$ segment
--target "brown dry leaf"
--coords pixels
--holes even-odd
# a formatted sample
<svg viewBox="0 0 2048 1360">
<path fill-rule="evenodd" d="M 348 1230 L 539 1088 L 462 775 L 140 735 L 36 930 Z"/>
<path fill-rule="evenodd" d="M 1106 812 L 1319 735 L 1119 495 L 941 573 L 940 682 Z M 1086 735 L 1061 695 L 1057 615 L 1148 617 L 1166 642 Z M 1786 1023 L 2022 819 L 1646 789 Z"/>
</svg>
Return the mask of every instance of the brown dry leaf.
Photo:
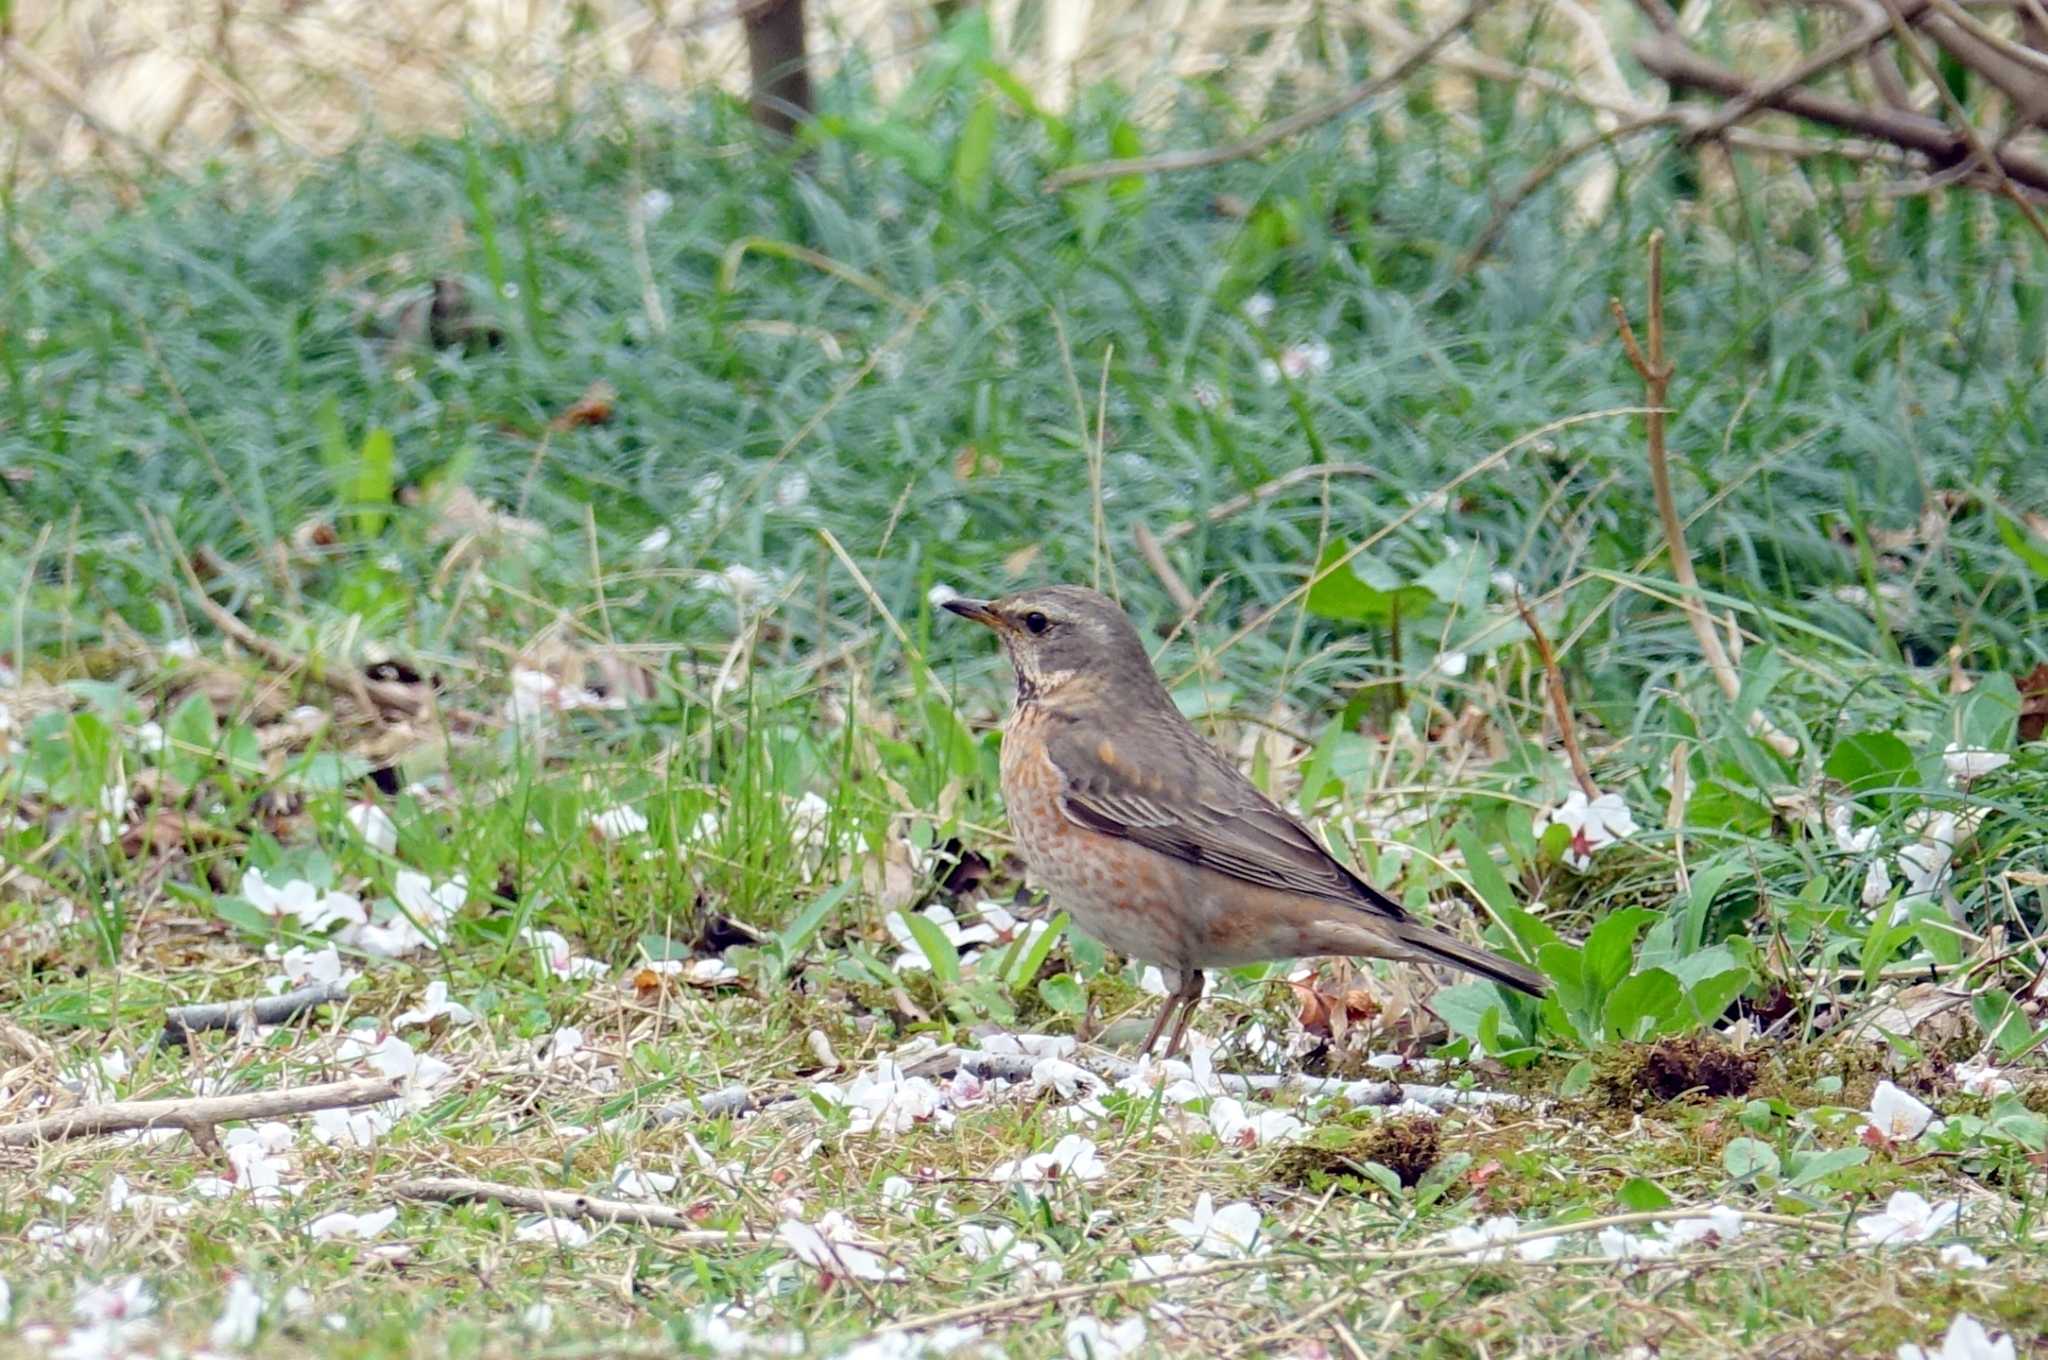
<svg viewBox="0 0 2048 1360">
<path fill-rule="evenodd" d="M 490 538 L 528 542 L 538 541 L 546 534 L 543 526 L 536 521 L 504 512 L 464 484 L 437 490 L 427 503 L 433 517 L 427 536 L 429 542 L 436 545 L 455 541 L 473 535 Z M 419 505 L 423 498 L 417 489 L 410 488 L 401 496 L 405 504 Z"/>
<path fill-rule="evenodd" d="M 1918 1041 L 1941 1044 L 1966 1036 L 1973 1028 L 1970 991 L 1930 982 L 1914 984 L 1898 990 L 1882 1004 L 1858 1019 L 1849 1031 L 1849 1037 L 1882 1044 L 1884 1034 L 1905 1035 Z"/>
<path fill-rule="evenodd" d="M 868 856 L 860 863 L 864 889 L 885 911 L 902 910 L 913 904 L 918 896 L 918 878 L 913 866 L 910 844 L 900 835 L 890 835 L 880 856 Z"/>
<path fill-rule="evenodd" d="M 994 476 L 1002 471 L 1002 462 L 993 455 L 981 452 L 973 443 L 961 445 L 952 459 L 952 469 L 956 478 L 962 481 L 968 481 L 981 476 Z"/>
<path fill-rule="evenodd" d="M 585 390 L 581 397 L 550 423 L 550 428 L 559 431 L 609 424 L 615 414 L 616 390 L 607 382 L 601 379 L 592 382 Z"/>
<path fill-rule="evenodd" d="M 2041 662 L 2025 675 L 2015 677 L 2021 697 L 2018 733 L 2022 743 L 2041 740 L 2048 729 L 2048 662 Z"/>
<path fill-rule="evenodd" d="M 1041 550 L 1042 545 L 1032 544 L 1012 552 L 1004 558 L 1004 570 L 1007 576 L 1014 578 L 1020 576 L 1030 569 Z"/>
</svg>

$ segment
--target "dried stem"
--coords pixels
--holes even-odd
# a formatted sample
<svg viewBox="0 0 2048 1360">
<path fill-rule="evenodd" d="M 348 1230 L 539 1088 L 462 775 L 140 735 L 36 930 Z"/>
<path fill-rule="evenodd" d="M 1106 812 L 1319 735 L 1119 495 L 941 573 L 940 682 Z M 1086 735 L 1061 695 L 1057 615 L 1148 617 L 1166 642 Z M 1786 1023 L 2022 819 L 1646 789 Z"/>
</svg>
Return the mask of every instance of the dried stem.
<svg viewBox="0 0 2048 1360">
<path fill-rule="evenodd" d="M 1515 606 L 1524 624 L 1531 633 L 1545 671 L 1546 684 L 1562 742 L 1575 780 L 1589 800 L 1598 799 L 1602 793 L 1593 778 L 1577 737 L 1575 724 L 1567 693 L 1564 676 L 1553 649 L 1534 614 L 1517 588 L 1514 595 Z"/>
<path fill-rule="evenodd" d="M 1703 599 L 1671 487 L 1665 427 L 1669 387 L 1675 366 L 1666 359 L 1663 302 L 1663 232 L 1652 231 L 1648 245 L 1648 353 L 1639 344 L 1619 297 L 1609 300 L 1627 356 L 1645 385 L 1646 429 L 1652 485 L 1675 578 L 1681 590 L 1681 605 L 1700 645 L 1704 659 L 1725 697 L 1732 703 L 1740 694 L 1740 681 Z M 1750 720 L 1757 735 L 1788 760 L 1799 752 L 1798 740 L 1774 726 L 1759 712 Z"/>
<path fill-rule="evenodd" d="M 555 1191 L 466 1178 L 426 1178 L 399 1182 L 390 1188 L 399 1198 L 438 1203 L 492 1202 L 554 1218 L 588 1220 L 673 1230 L 678 1236 L 669 1240 L 672 1245 L 719 1246 L 763 1241 L 764 1233 L 752 1228 L 705 1230 L 686 1212 L 660 1205 L 608 1199 L 564 1191 Z"/>
<path fill-rule="evenodd" d="M 183 1130 L 204 1146 L 213 1143 L 212 1130 L 221 1123 L 278 1118 L 334 1108 L 349 1108 L 381 1103 L 399 1097 L 402 1087 L 401 1079 L 379 1077 L 317 1084 L 294 1089 L 220 1096 L 127 1101 L 81 1106 L 22 1123 L 0 1127 L 0 1147 L 25 1147 L 65 1139 L 100 1136 L 127 1131 L 171 1128 Z"/>
</svg>

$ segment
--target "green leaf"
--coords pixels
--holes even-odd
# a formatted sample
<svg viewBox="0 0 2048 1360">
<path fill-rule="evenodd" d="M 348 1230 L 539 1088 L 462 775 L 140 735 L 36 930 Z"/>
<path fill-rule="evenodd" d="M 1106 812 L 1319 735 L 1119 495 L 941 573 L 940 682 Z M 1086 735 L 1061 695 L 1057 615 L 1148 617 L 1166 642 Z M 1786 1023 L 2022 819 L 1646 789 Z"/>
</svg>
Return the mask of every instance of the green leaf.
<svg viewBox="0 0 2048 1360">
<path fill-rule="evenodd" d="M 1616 1192 L 1617 1199 L 1626 1211 L 1642 1213 L 1669 1208 L 1674 1202 L 1673 1197 L 1656 1183 L 1646 1178 L 1638 1176 L 1626 1179 Z"/>
<path fill-rule="evenodd" d="M 250 935 L 267 938 L 275 933 L 276 925 L 272 918 L 245 900 L 235 897 L 219 897 L 214 904 L 215 913 L 223 920 Z"/>
<path fill-rule="evenodd" d="M 1686 816 L 1689 825 L 1702 830 L 1721 829 L 1759 837 L 1770 830 L 1773 818 L 1773 811 L 1763 803 L 1719 779 L 1708 779 L 1701 782 L 1687 805 Z"/>
<path fill-rule="evenodd" d="M 1038 933 L 1010 964 L 1003 977 L 1011 987 L 1020 987 L 1036 976 L 1044 962 L 1065 932 L 1068 924 L 1068 917 L 1063 911 L 1054 917 L 1046 930 Z"/>
<path fill-rule="evenodd" d="M 1037 986 L 1038 994 L 1052 1010 L 1061 1014 L 1076 1015 L 1083 1014 L 1086 1009 L 1086 994 L 1081 984 L 1072 974 L 1058 974 L 1040 981 Z"/>
<path fill-rule="evenodd" d="M 845 898 L 854 886 L 853 880 L 847 880 L 834 887 L 805 907 L 797 916 L 775 939 L 785 968 L 799 957 L 814 934 L 830 914 Z M 955 959 L 957 977 L 957 953 Z"/>
<path fill-rule="evenodd" d="M 1109 140 L 1111 157 L 1120 160 L 1135 159 L 1143 155 L 1142 135 L 1136 125 L 1126 120 L 1120 120 L 1111 128 Z M 1109 181 L 1109 192 L 1114 199 L 1127 201 L 1142 197 L 1146 187 L 1146 178 L 1141 175 L 1124 175 Z"/>
<path fill-rule="evenodd" d="M 2017 521 L 2003 514 L 1997 514 L 1996 520 L 1999 533 L 2006 546 L 2037 575 L 2048 578 L 2048 547 L 2037 540 Z"/>
<path fill-rule="evenodd" d="M 1590 1059 L 1580 1059 L 1569 1068 L 1560 1082 L 1558 1094 L 1561 1098 L 1572 1099 L 1581 1096 L 1590 1088 L 1595 1072 L 1594 1066 Z"/>
<path fill-rule="evenodd" d="M 1759 1140 L 1745 1137 L 1731 1140 L 1724 1150 L 1722 1161 L 1724 1168 L 1731 1177 L 1740 1180 L 1755 1180 L 1767 1176 L 1775 1177 L 1780 1172 L 1780 1161 L 1778 1155 L 1770 1145 Z"/>
<path fill-rule="evenodd" d="M 1474 982 L 1461 983 L 1438 990 L 1430 999 L 1430 1008 L 1455 1035 L 1477 1042 L 1485 1016 L 1491 1010 L 1499 1010 L 1502 1004 L 1499 993 L 1492 983 Z"/>
<path fill-rule="evenodd" d="M 374 538 L 382 531 L 393 496 L 395 481 L 395 444 L 390 430 L 381 427 L 370 430 L 366 436 L 354 466 L 352 478 L 345 490 L 345 499 L 355 507 L 354 531 L 357 538 L 365 540 Z"/>
<path fill-rule="evenodd" d="M 1708 977 L 1687 988 L 1685 992 L 1685 1009 L 1694 1024 L 1703 1027 L 1715 1024 L 1750 982 L 1751 972 L 1747 966 L 1739 965 Z"/>
<path fill-rule="evenodd" d="M 1965 748 L 2008 751 L 2013 743 L 2020 702 L 2017 686 L 2012 677 L 2001 671 L 1982 676 L 1974 688 L 1953 700 L 1951 716 L 1952 738 Z"/>
<path fill-rule="evenodd" d="M 1973 1015 L 1980 1030 L 1995 1043 L 2003 1056 L 2011 1058 L 2021 1055 L 2032 1045 L 2034 1033 L 2028 1019 L 2009 994 L 2001 990 L 1991 989 L 1978 994 L 1972 999 Z"/>
<path fill-rule="evenodd" d="M 1919 784 L 1912 751 L 1902 739 L 1888 732 L 1867 732 L 1850 735 L 1837 743 L 1824 764 L 1825 773 L 1846 785 L 1852 795 L 1887 789 L 1913 788 Z"/>
<path fill-rule="evenodd" d="M 1653 968 L 1630 976 L 1617 985 L 1608 996 L 1604 1012 L 1606 1030 L 1609 1037 L 1618 1040 L 1641 1041 L 1681 1026 L 1682 993 L 1676 978 L 1663 968 Z"/>
<path fill-rule="evenodd" d="M 1491 554 L 1472 544 L 1459 544 L 1441 560 L 1420 574 L 1414 583 L 1440 603 L 1470 612 L 1484 609 L 1490 587 L 1493 561 Z"/>
<path fill-rule="evenodd" d="M 1649 908 L 1633 907 L 1611 913 L 1597 924 L 1588 935 L 1583 950 L 1582 977 L 1589 1001 L 1597 1005 L 1630 973 L 1636 939 L 1644 927 L 1657 918 L 1658 913 Z"/>
<path fill-rule="evenodd" d="M 1334 540 L 1327 544 L 1317 565 L 1315 584 L 1311 586 L 1305 601 L 1307 610 L 1322 617 L 1345 622 L 1389 622 L 1397 608 L 1404 617 L 1413 617 L 1434 602 L 1430 592 L 1403 580 L 1395 571 L 1364 551 L 1345 559 L 1352 549 L 1344 539 Z"/>
<path fill-rule="evenodd" d="M 657 962 L 690 958 L 694 952 L 688 944 L 659 933 L 643 933 L 638 940 L 639 948 L 650 961 Z"/>
<path fill-rule="evenodd" d="M 957 949 L 938 925 L 920 913 L 904 912 L 901 916 L 937 979 L 943 983 L 956 983 L 960 977 L 960 959 Z"/>
<path fill-rule="evenodd" d="M 1870 1156 L 1867 1148 L 1856 1146 L 1813 1151 L 1795 1155 L 1787 1169 L 1787 1185 L 1795 1188 L 1818 1184 L 1843 1171 L 1862 1165 Z"/>
<path fill-rule="evenodd" d="M 995 96 L 985 92 L 976 102 L 965 121 L 956 147 L 952 175 L 954 198 L 960 205 L 976 213 L 985 212 L 990 202 L 994 153 L 999 124 L 999 108 Z"/>
<path fill-rule="evenodd" d="M 1369 1160 L 1357 1165 L 1359 1170 L 1372 1180 L 1390 1196 L 1398 1198 L 1403 1188 L 1399 1175 L 1390 1168 L 1379 1162 Z"/>
</svg>

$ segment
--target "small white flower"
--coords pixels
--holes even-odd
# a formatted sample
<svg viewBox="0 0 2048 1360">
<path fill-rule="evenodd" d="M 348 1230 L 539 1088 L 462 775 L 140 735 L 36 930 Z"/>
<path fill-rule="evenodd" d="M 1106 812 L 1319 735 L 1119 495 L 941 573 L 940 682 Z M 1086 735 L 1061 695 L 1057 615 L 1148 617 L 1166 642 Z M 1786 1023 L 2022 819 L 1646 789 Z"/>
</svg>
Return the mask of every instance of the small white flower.
<svg viewBox="0 0 2048 1360">
<path fill-rule="evenodd" d="M 568 1060 L 585 1047 L 585 1038 L 579 1027 L 565 1026 L 555 1030 L 542 1045 L 539 1056 L 542 1066 L 556 1066 Z"/>
<path fill-rule="evenodd" d="M 1100 1076 L 1074 1063 L 1058 1057 L 1046 1057 L 1034 1062 L 1030 1077 L 1031 1085 L 1038 1090 L 1050 1090 L 1062 1101 L 1095 1095 L 1108 1085 Z"/>
<path fill-rule="evenodd" d="M 786 510 L 795 508 L 805 503 L 810 495 L 810 479 L 802 469 L 796 469 L 785 473 L 778 482 L 772 499 L 776 508 Z"/>
<path fill-rule="evenodd" d="M 553 1306 L 545 1302 L 535 1302 L 522 1311 L 519 1324 L 527 1331 L 539 1334 L 545 1334 L 553 1329 L 555 1314 Z"/>
<path fill-rule="evenodd" d="M 1456 678 L 1465 675 L 1469 665 L 1469 655 L 1461 651 L 1450 651 L 1437 654 L 1431 664 L 1432 671 L 1450 678 Z"/>
<path fill-rule="evenodd" d="M 1949 1201 L 1936 1206 L 1916 1192 L 1902 1189 L 1890 1195 L 1883 1213 L 1858 1217 L 1854 1226 L 1865 1245 L 1894 1245 L 1926 1241 L 1956 1222 L 1960 1213 L 1960 1201 Z"/>
<path fill-rule="evenodd" d="M 1932 1350 L 1913 1344 L 1902 1344 L 1897 1349 L 1897 1360 L 2016 1360 L 2016 1343 L 2009 1334 L 1995 1340 L 1983 1325 L 1967 1314 L 1958 1314 L 1953 1320 L 1940 1346 Z"/>
<path fill-rule="evenodd" d="M 1263 1216 L 1250 1202 L 1240 1201 L 1216 1207 L 1209 1192 L 1202 1192 L 1189 1218 L 1168 1220 L 1167 1227 L 1185 1240 L 1195 1254 L 1229 1259 L 1239 1259 L 1264 1254 L 1270 1245 L 1261 1241 Z"/>
<path fill-rule="evenodd" d="M 1938 1253 L 1938 1259 L 1943 1266 L 1953 1269 L 1964 1270 L 1973 1270 L 1987 1268 L 1990 1264 L 1989 1260 L 1966 1245 L 1957 1243 L 1942 1247 Z"/>
<path fill-rule="evenodd" d="M 1465 1248 L 1462 1259 L 1485 1262 L 1506 1260 L 1509 1248 L 1503 1244 L 1511 1241 L 1524 1231 L 1513 1216 L 1494 1216 L 1478 1224 L 1458 1227 L 1445 1234 L 1442 1240 L 1449 1246 Z M 1562 1240 L 1558 1235 L 1514 1244 L 1512 1249 L 1515 1256 L 1524 1261 L 1544 1260 L 1555 1254 Z"/>
<path fill-rule="evenodd" d="M 1965 748 L 1956 742 L 1950 742 L 1944 750 L 1943 763 L 1951 779 L 1961 785 L 2008 765 L 2012 758 L 2009 754 L 1980 748 Z"/>
<path fill-rule="evenodd" d="M 942 608 L 951 601 L 961 598 L 960 592 L 949 584 L 942 582 L 933 585 L 928 591 L 926 597 L 928 604 L 935 609 Z"/>
<path fill-rule="evenodd" d="M 1210 1127 L 1219 1141 L 1227 1145 L 1249 1148 L 1296 1138 L 1305 1131 L 1306 1125 L 1296 1116 L 1285 1111 L 1262 1107 L 1249 1107 L 1234 1097 L 1218 1096 L 1211 1102 L 1208 1113 Z"/>
<path fill-rule="evenodd" d="M 635 211 L 642 222 L 650 225 L 657 222 L 669 212 L 674 202 L 672 195 L 664 190 L 656 188 L 644 191 L 635 202 Z"/>
<path fill-rule="evenodd" d="M 589 1229 L 576 1220 L 556 1217 L 538 1216 L 523 1220 L 514 1232 L 515 1240 L 523 1242 L 546 1242 L 565 1248 L 573 1248 L 587 1245 L 592 1235 Z"/>
<path fill-rule="evenodd" d="M 372 850 L 387 854 L 395 853 L 398 834 L 397 827 L 388 814 L 375 803 L 365 800 L 351 805 L 345 815 L 346 823 Z"/>
<path fill-rule="evenodd" d="M 338 1212 L 328 1214 L 314 1220 L 308 1227 L 309 1234 L 316 1240 L 345 1237 L 366 1240 L 381 1235 L 397 1218 L 399 1210 L 393 1205 L 382 1210 L 361 1214 Z"/>
<path fill-rule="evenodd" d="M 884 1059 L 843 1088 L 833 1083 L 817 1083 L 811 1088 L 818 1096 L 849 1111 L 849 1131 L 857 1135 L 875 1131 L 902 1133 L 920 1123 L 931 1122 L 942 1128 L 950 1126 L 951 1117 L 943 1091 L 928 1078 L 906 1075 L 897 1063 Z"/>
<path fill-rule="evenodd" d="M 83 1287 L 74 1297 L 72 1312 L 75 1320 L 88 1325 L 133 1322 L 149 1316 L 156 1310 L 157 1301 L 152 1289 L 140 1276 L 131 1275 L 120 1280 Z"/>
<path fill-rule="evenodd" d="M 133 806 L 128 786 L 123 780 L 102 787 L 99 797 L 98 804 L 101 816 L 98 822 L 98 837 L 102 845 L 110 845 L 117 835 L 117 828 L 124 823 Z"/>
<path fill-rule="evenodd" d="M 145 721 L 128 730 L 125 735 L 128 744 L 142 754 L 152 756 L 161 756 L 169 751 L 168 737 L 161 725 L 153 721 Z"/>
<path fill-rule="evenodd" d="M 666 550 L 673 543 L 673 534 L 669 527 L 661 525 L 644 537 L 636 546 L 636 552 L 647 555 L 658 554 Z"/>
<path fill-rule="evenodd" d="M 1638 828 L 1620 794 L 1610 792 L 1590 801 L 1582 790 L 1572 790 L 1556 809 L 1547 809 L 1537 814 L 1532 827 L 1539 837 L 1552 824 L 1565 826 L 1573 833 L 1564 857 L 1566 865 L 1582 873 L 1590 867 L 1591 855 L 1601 848 L 1634 835 Z"/>
<path fill-rule="evenodd" d="M 393 897 L 412 919 L 428 930 L 444 925 L 465 905 L 468 893 L 466 875 L 457 875 L 445 883 L 435 885 L 427 875 L 408 870 L 399 870 L 394 881 Z"/>
<path fill-rule="evenodd" d="M 903 1270 L 886 1266 L 881 1258 L 857 1243 L 852 1225 L 835 1211 L 823 1215 L 816 1225 L 786 1218 L 778 1227 L 778 1236 L 798 1260 L 825 1275 L 863 1280 L 901 1279 Z"/>
<path fill-rule="evenodd" d="M 244 1276 L 238 1275 L 232 1279 L 220 1314 L 210 1332 L 211 1343 L 219 1349 L 241 1349 L 252 1343 L 258 1331 L 264 1308 L 262 1297 Z"/>
<path fill-rule="evenodd" d="M 650 822 L 644 815 L 629 805 L 619 805 L 592 814 L 588 820 L 592 828 L 600 838 L 609 841 L 618 841 L 647 832 Z"/>
<path fill-rule="evenodd" d="M 1190 383 L 1187 391 L 1188 399 L 1199 409 L 1212 412 L 1223 405 L 1224 397 L 1221 388 L 1212 380 L 1205 378 L 1199 378 Z"/>
<path fill-rule="evenodd" d="M 1073 1180 L 1086 1182 L 1099 1179 L 1107 1174 L 1107 1168 L 1097 1154 L 1096 1144 L 1074 1133 L 1061 1138 L 1050 1152 L 1035 1154 L 1019 1159 L 998 1164 L 990 1173 L 992 1180 L 1030 1182 Z"/>
<path fill-rule="evenodd" d="M 1918 841 L 1899 850 L 1896 856 L 1898 866 L 1907 883 L 1907 892 L 1894 907 L 1893 923 L 1904 919 L 1913 907 L 1933 899 L 1945 890 L 1962 826 L 1955 813 L 1939 811 L 1910 818 L 1907 825 L 1919 835 Z"/>
<path fill-rule="evenodd" d="M 449 1079 L 454 1073 L 449 1064 L 415 1049 L 396 1034 L 385 1035 L 373 1043 L 363 1036 L 353 1034 L 345 1037 L 337 1052 L 337 1058 L 344 1062 L 363 1060 L 383 1076 L 402 1079 L 416 1091 L 429 1090 Z"/>
<path fill-rule="evenodd" d="M 559 933 L 550 929 L 538 930 L 529 927 L 522 930 L 520 938 L 530 945 L 553 976 L 565 980 L 606 975 L 610 970 L 602 961 L 576 954 L 567 939 Z"/>
<path fill-rule="evenodd" d="M 902 1208 L 911 1203 L 914 1195 L 914 1185 L 905 1177 L 893 1175 L 884 1179 L 879 1191 L 882 1202 L 892 1208 Z"/>
<path fill-rule="evenodd" d="M 366 1148 L 374 1146 L 380 1136 L 391 1128 L 397 1119 L 392 1107 L 398 1102 L 385 1102 L 378 1105 L 351 1109 L 330 1108 L 314 1112 L 310 1120 L 314 1139 L 323 1144 Z"/>
<path fill-rule="evenodd" d="M 1933 1109 L 1886 1079 L 1878 1083 L 1873 1093 L 1866 1122 L 1880 1136 L 1890 1142 L 1910 1142 L 1932 1128 L 1938 1131 L 1940 1125 L 1935 1121 Z"/>
<path fill-rule="evenodd" d="M 198 659 L 200 649 L 191 637 L 181 636 L 166 640 L 160 649 L 163 656 L 171 660 L 188 661 Z"/>
<path fill-rule="evenodd" d="M 1277 361 L 1261 359 L 1258 370 L 1262 381 L 1269 386 L 1277 383 L 1283 375 L 1296 382 L 1326 373 L 1332 365 L 1332 353 L 1328 344 L 1319 338 L 1312 339 L 1283 348 Z"/>
<path fill-rule="evenodd" d="M 1967 1094 L 1988 1098 L 2010 1093 L 2018 1088 L 2004 1070 L 1983 1061 L 1959 1063 L 1954 1070 L 1959 1088 Z"/>
<path fill-rule="evenodd" d="M 1122 1360 L 1137 1353 L 1144 1343 L 1148 1333 L 1143 1315 L 1132 1314 L 1112 1325 L 1092 1316 L 1081 1316 L 1069 1319 L 1063 1334 L 1066 1360 Z"/>
<path fill-rule="evenodd" d="M 1063 1280 L 1063 1267 L 1058 1261 L 1043 1259 L 1043 1248 L 1040 1244 L 1020 1239 L 1013 1229 L 1004 1226 L 990 1227 L 974 1224 L 963 1224 L 959 1230 L 958 1243 L 962 1254 L 977 1262 L 992 1262 L 1006 1266 L 1009 1274 L 1021 1274 L 1036 1284 L 1051 1285 Z"/>
<path fill-rule="evenodd" d="M 429 983 L 420 1005 L 399 1014 L 392 1022 L 394 1029 L 402 1029 L 417 1025 L 428 1025 L 445 1017 L 450 1023 L 461 1024 L 472 1022 L 476 1017 L 470 1009 L 449 999 L 446 980 L 437 979 Z"/>
<path fill-rule="evenodd" d="M 1270 320 L 1276 309 L 1276 301 L 1271 295 L 1262 291 L 1253 294 L 1246 298 L 1243 304 L 1243 310 L 1246 318 L 1256 325 L 1263 326 Z"/>
</svg>

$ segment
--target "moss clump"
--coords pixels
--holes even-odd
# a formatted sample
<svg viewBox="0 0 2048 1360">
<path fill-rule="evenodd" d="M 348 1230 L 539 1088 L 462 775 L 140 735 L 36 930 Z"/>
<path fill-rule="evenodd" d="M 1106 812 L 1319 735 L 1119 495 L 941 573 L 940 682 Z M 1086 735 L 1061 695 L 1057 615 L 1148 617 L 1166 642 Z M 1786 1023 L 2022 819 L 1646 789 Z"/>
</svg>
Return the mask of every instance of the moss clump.
<svg viewBox="0 0 2048 1360">
<path fill-rule="evenodd" d="M 1603 1063 L 1596 1076 L 1596 1085 L 1611 1106 L 1637 1106 L 1650 1099 L 1668 1102 L 1693 1093 L 1715 1098 L 1747 1095 L 1756 1081 L 1759 1062 L 1757 1054 L 1739 1052 L 1718 1039 L 1704 1035 L 1673 1037 L 1645 1045 L 1626 1045 Z"/>
<path fill-rule="evenodd" d="M 1360 1113 L 1319 1128 L 1309 1140 L 1285 1149 L 1272 1165 L 1272 1176 L 1281 1182 L 1319 1192 L 1334 1186 L 1349 1193 L 1367 1193 L 1382 1188 L 1376 1179 L 1364 1173 L 1365 1164 L 1376 1163 L 1390 1170 L 1404 1188 L 1416 1185 L 1439 1161 L 1442 1148 L 1438 1119 L 1426 1116 L 1379 1117 Z"/>
</svg>

